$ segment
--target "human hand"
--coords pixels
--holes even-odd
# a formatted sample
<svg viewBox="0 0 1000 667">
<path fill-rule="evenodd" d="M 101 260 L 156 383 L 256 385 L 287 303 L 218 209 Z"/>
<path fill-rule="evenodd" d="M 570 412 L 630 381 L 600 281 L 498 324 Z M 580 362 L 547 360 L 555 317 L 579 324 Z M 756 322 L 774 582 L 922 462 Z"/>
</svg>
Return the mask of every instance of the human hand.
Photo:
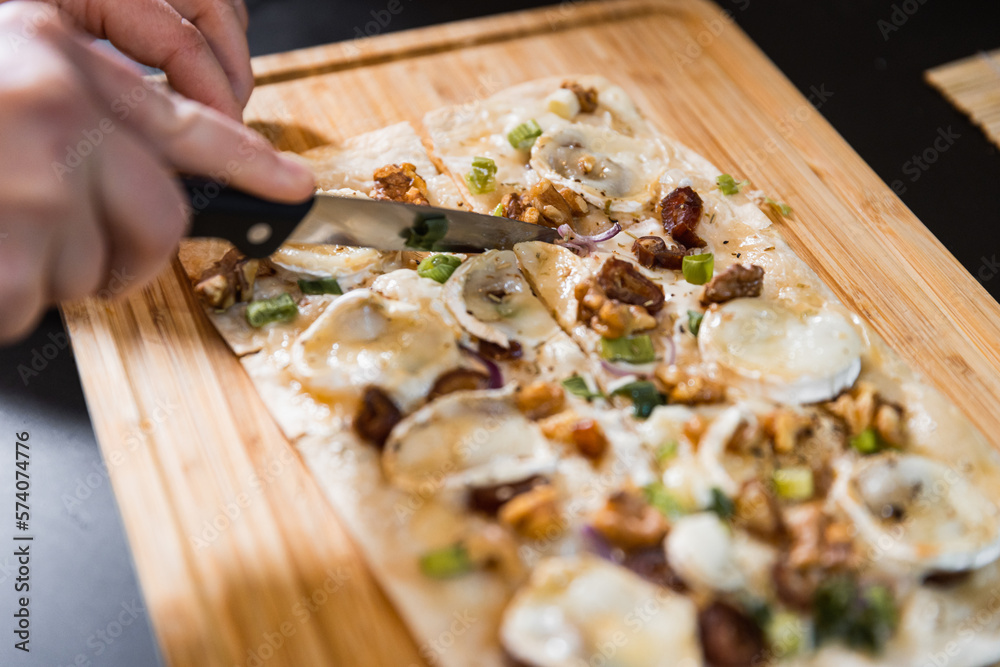
<svg viewBox="0 0 1000 667">
<path fill-rule="evenodd" d="M 113 271 L 132 278 L 128 286 L 135 288 L 152 278 L 170 258 L 186 228 L 185 200 L 173 174 L 178 171 L 212 177 L 259 196 L 285 202 L 303 201 L 314 189 L 312 174 L 304 167 L 277 154 L 263 137 L 208 107 L 166 91 L 142 78 L 134 69 L 95 48 L 84 37 L 62 23 L 58 13 L 40 2 L 0 3 L 0 343 L 27 335 L 48 304 L 92 294 L 104 285 Z"/>
<path fill-rule="evenodd" d="M 173 88 L 183 95 L 212 107 L 238 120 L 254 88 L 246 34 L 248 14 L 243 0 L 44 0 L 71 17 L 79 28 L 97 37 L 107 39 L 121 51 L 142 64 L 163 70 Z"/>
</svg>

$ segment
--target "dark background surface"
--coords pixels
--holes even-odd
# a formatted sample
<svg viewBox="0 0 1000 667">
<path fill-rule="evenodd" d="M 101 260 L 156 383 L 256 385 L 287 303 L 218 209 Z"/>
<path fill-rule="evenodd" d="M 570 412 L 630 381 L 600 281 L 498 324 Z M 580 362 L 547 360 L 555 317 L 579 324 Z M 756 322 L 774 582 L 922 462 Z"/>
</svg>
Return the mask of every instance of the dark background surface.
<svg viewBox="0 0 1000 667">
<path fill-rule="evenodd" d="M 719 0 L 741 26 L 803 92 L 820 85 L 834 94 L 820 109 L 824 116 L 996 298 L 1000 293 L 1000 275 L 990 275 L 989 264 L 1000 252 L 1000 154 L 979 130 L 922 81 L 923 70 L 984 50 L 1000 48 L 1000 2 L 838 0 L 831 2 Z M 31 585 L 32 651 L 29 656 L 13 650 L 10 630 L 15 594 L 10 521 L 4 521 L 0 536 L 0 627 L 0 664 L 69 665 L 80 656 L 90 665 L 141 666 L 159 662 L 115 503 L 87 414 L 71 350 L 60 348 L 62 328 L 58 315 L 52 312 L 25 343 L 0 350 L 0 433 L 6 446 L 1 464 L 0 499 L 13 498 L 13 436 L 22 430 L 31 433 L 32 578 Z M 355 37 L 388 0 L 347 3 L 313 0 L 250 1 L 250 43 L 254 56 Z M 404 0 L 405 10 L 394 16 L 384 32 L 551 3 L 485 0 L 459 4 Z M 913 159 L 932 147 L 939 131 L 958 135 L 952 145 L 923 170 Z M 23 372 L 34 364 L 42 369 L 35 376 Z"/>
</svg>

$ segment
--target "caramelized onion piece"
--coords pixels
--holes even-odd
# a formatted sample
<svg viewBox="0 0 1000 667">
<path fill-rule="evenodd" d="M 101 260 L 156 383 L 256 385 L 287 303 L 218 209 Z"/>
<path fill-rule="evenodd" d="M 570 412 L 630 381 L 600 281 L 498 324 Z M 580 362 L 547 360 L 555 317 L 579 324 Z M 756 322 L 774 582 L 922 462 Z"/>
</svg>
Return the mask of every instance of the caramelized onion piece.
<svg viewBox="0 0 1000 667">
<path fill-rule="evenodd" d="M 721 601 L 716 601 L 699 613 L 699 630 L 706 663 L 715 667 L 749 667 L 756 664 L 765 647 L 763 633 L 755 621 L 737 609 Z"/>
<path fill-rule="evenodd" d="M 469 390 L 482 390 L 490 388 L 490 376 L 486 373 L 473 369 L 461 368 L 446 372 L 438 377 L 428 395 L 428 400 L 432 400 L 441 396 L 458 391 Z"/>
</svg>

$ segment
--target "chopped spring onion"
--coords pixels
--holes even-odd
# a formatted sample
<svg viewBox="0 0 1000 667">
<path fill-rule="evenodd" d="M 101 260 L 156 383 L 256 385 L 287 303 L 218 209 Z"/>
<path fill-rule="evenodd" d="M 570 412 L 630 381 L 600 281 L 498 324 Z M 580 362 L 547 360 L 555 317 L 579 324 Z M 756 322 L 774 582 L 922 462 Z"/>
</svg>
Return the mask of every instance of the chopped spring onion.
<svg viewBox="0 0 1000 667">
<path fill-rule="evenodd" d="M 329 294 L 338 295 L 342 295 L 343 291 L 335 277 L 328 277 L 315 280 L 299 280 L 298 283 L 300 289 L 303 294 L 314 295 Z"/>
<path fill-rule="evenodd" d="M 284 293 L 274 298 L 255 301 L 248 303 L 246 309 L 246 319 L 251 326 L 258 328 L 272 322 L 292 320 L 298 313 L 297 304 L 289 294 Z"/>
<path fill-rule="evenodd" d="M 474 568 L 465 546 L 459 543 L 440 549 L 428 552 L 421 556 L 419 562 L 420 570 L 425 576 L 436 579 L 443 579 L 458 576 L 469 572 Z"/>
<path fill-rule="evenodd" d="M 730 174 L 722 174 L 717 179 L 717 186 L 724 195 L 733 195 L 739 192 L 744 187 L 749 184 L 748 179 L 738 183 Z"/>
<path fill-rule="evenodd" d="M 814 485 L 813 472 L 809 467 L 796 467 L 780 468 L 774 471 L 772 478 L 778 495 L 782 498 L 794 501 L 808 500 L 814 495 Z"/>
<path fill-rule="evenodd" d="M 677 441 L 670 441 L 665 443 L 658 448 L 655 453 L 655 458 L 658 463 L 663 463 L 675 457 L 677 453 L 678 445 Z"/>
<path fill-rule="evenodd" d="M 685 514 L 685 510 L 680 500 L 669 490 L 662 483 L 657 481 L 643 487 L 643 491 L 646 501 L 652 506 L 669 518 L 675 519 Z"/>
<path fill-rule="evenodd" d="M 882 585 L 872 585 L 862 589 L 856 581 L 846 576 L 837 576 L 823 580 L 813 597 L 814 627 L 816 644 L 820 645 L 828 641 L 840 641 L 852 648 L 877 653 L 893 635 L 899 620 L 898 608 L 890 590 Z"/>
<path fill-rule="evenodd" d="M 496 217 L 504 217 L 506 213 L 505 207 L 502 202 L 498 204 L 490 214 Z"/>
<path fill-rule="evenodd" d="M 637 381 L 625 385 L 615 390 L 612 395 L 628 396 L 633 403 L 634 416 L 641 419 L 649 417 L 655 407 L 665 404 L 665 398 L 651 381 Z"/>
<path fill-rule="evenodd" d="M 437 254 L 421 260 L 417 268 L 417 272 L 420 277 L 431 279 L 443 284 L 448 280 L 457 267 L 461 265 L 462 261 L 460 258 L 451 255 Z"/>
<path fill-rule="evenodd" d="M 876 453 L 888 448 L 888 444 L 882 439 L 874 428 L 869 427 L 856 436 L 850 439 L 850 445 L 858 452 L 865 455 Z"/>
<path fill-rule="evenodd" d="M 777 658 L 793 655 L 809 644 L 809 639 L 808 635 L 809 629 L 799 614 L 786 611 L 779 611 L 774 613 L 764 627 L 767 640 L 771 650 Z"/>
<path fill-rule="evenodd" d="M 497 171 L 497 167 L 494 161 L 489 157 L 473 157 L 471 171 L 464 177 L 471 193 L 477 195 L 492 192 L 496 187 L 495 175 Z"/>
<path fill-rule="evenodd" d="M 780 212 L 782 216 L 787 217 L 791 215 L 792 211 L 791 207 L 784 203 L 779 202 L 769 197 L 765 197 L 765 202 L 770 205 L 776 209 Z"/>
<path fill-rule="evenodd" d="M 692 284 L 699 285 L 707 283 L 712 277 L 714 269 L 714 255 L 710 253 L 694 255 L 685 256 L 682 261 L 682 272 L 686 281 Z"/>
<path fill-rule="evenodd" d="M 602 337 L 600 345 L 600 356 L 609 361 L 623 361 L 634 364 L 646 363 L 655 361 L 655 353 L 650 336 L 646 334 L 612 339 Z"/>
<path fill-rule="evenodd" d="M 583 398 L 588 401 L 595 398 L 602 398 L 605 396 L 599 391 L 595 392 L 590 389 L 585 379 L 577 374 L 562 381 L 561 383 L 565 390 L 578 397 Z"/>
<path fill-rule="evenodd" d="M 735 513 L 735 506 L 733 501 L 720 489 L 714 486 L 711 490 L 711 503 L 708 508 L 710 511 L 714 512 L 723 520 L 729 520 Z"/>
<path fill-rule="evenodd" d="M 430 251 L 447 235 L 449 224 L 445 217 L 421 219 L 410 227 L 400 233 L 405 239 L 405 246 L 412 249 Z"/>
<path fill-rule="evenodd" d="M 534 119 L 532 119 L 518 126 L 507 135 L 507 138 L 512 147 L 518 150 L 530 150 L 537 139 L 542 133 L 542 129 Z"/>
<path fill-rule="evenodd" d="M 701 323 L 705 314 L 694 310 L 687 310 L 688 320 L 688 326 L 689 330 L 693 336 L 697 337 L 699 332 Z"/>
</svg>

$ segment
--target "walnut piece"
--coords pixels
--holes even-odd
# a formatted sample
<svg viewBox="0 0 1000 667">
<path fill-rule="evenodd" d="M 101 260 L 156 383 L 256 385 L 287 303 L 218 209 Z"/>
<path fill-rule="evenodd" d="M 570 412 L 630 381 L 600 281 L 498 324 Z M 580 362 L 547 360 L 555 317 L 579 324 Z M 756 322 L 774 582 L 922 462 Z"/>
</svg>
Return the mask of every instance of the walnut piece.
<svg viewBox="0 0 1000 667">
<path fill-rule="evenodd" d="M 562 387 L 557 384 L 538 381 L 520 389 L 515 398 L 518 409 L 530 419 L 536 420 L 552 416 L 560 412 L 565 404 L 565 393 Z"/>
<path fill-rule="evenodd" d="M 516 496 L 501 506 L 498 512 L 498 518 L 501 523 L 510 527 L 519 534 L 532 539 L 550 539 L 560 534 L 565 529 L 565 523 L 559 511 L 556 488 L 547 484 L 542 484 Z"/>
<path fill-rule="evenodd" d="M 578 452 L 584 457 L 593 461 L 600 459 L 608 448 L 609 444 L 606 436 L 600 424 L 592 419 L 582 419 L 573 425 L 571 435 L 572 441 Z"/>
<path fill-rule="evenodd" d="M 236 248 L 230 250 L 219 260 L 203 272 L 193 289 L 207 305 L 219 310 L 225 310 L 237 303 L 252 300 L 255 281 L 262 268 L 261 260 L 245 258 Z"/>
<path fill-rule="evenodd" d="M 579 103 L 581 112 L 588 113 L 595 111 L 598 105 L 598 92 L 594 87 L 586 88 L 574 81 L 566 81 L 562 83 L 561 88 L 567 89 L 575 94 Z"/>
<path fill-rule="evenodd" d="M 762 418 L 762 425 L 766 434 L 772 438 L 774 451 L 779 454 L 790 453 L 794 450 L 801 436 L 810 426 L 812 422 L 811 417 L 789 409 L 782 408 L 774 411 Z"/>
<path fill-rule="evenodd" d="M 879 396 L 874 386 L 866 382 L 858 382 L 851 390 L 842 394 L 835 400 L 826 404 L 827 410 L 844 420 L 852 437 L 856 436 L 868 428 L 873 428 L 884 441 L 894 447 L 902 447 L 906 441 L 904 413 L 902 407 L 886 400 Z"/>
<path fill-rule="evenodd" d="M 716 403 L 724 400 L 726 393 L 725 386 L 713 380 L 701 376 L 689 374 L 675 365 L 661 365 L 655 369 L 654 374 L 663 386 L 669 403 L 677 403 L 689 405 Z"/>
<path fill-rule="evenodd" d="M 760 538 L 771 540 L 778 538 L 783 532 L 783 525 L 776 499 L 761 481 L 757 479 L 751 479 L 746 482 L 734 499 L 735 511 L 734 523 Z"/>
<path fill-rule="evenodd" d="M 385 165 L 376 170 L 373 177 L 376 184 L 369 195 L 375 199 L 385 199 L 407 203 L 423 205 L 430 205 L 427 196 L 427 188 L 424 179 L 417 174 L 415 165 L 409 163 Z"/>
<path fill-rule="evenodd" d="M 571 222 L 573 218 L 573 211 L 570 205 L 550 181 L 543 179 L 534 185 L 522 196 L 528 205 L 538 210 L 541 217 L 540 224 L 554 228 Z"/>
<path fill-rule="evenodd" d="M 647 503 L 638 490 L 624 490 L 609 497 L 604 507 L 591 516 L 591 523 L 594 529 L 613 545 L 628 550 L 661 545 L 669 527 L 666 517 L 658 510 Z"/>
<path fill-rule="evenodd" d="M 639 332 L 654 329 L 657 324 L 656 319 L 642 306 L 623 303 L 607 297 L 600 286 L 592 279 L 577 284 L 575 294 L 578 300 L 578 320 L 588 323 L 594 331 L 607 338 L 618 338 Z"/>
</svg>

